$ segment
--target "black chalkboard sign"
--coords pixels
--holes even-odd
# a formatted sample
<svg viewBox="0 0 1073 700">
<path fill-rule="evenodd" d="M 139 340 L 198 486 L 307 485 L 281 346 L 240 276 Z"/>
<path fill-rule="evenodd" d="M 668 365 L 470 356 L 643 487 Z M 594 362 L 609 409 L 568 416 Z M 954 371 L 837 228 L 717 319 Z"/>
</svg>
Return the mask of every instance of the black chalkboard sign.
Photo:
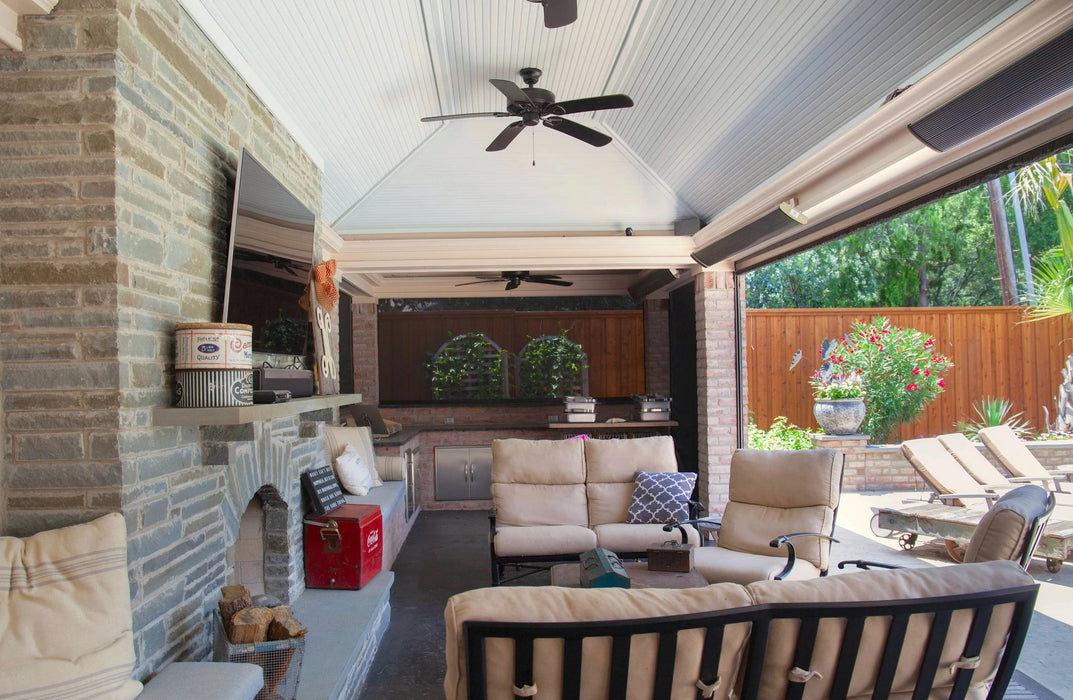
<svg viewBox="0 0 1073 700">
<path fill-rule="evenodd" d="M 301 481 L 303 488 L 311 503 L 314 514 L 323 514 L 345 504 L 345 500 L 334 472 L 330 465 L 304 472 L 301 476 Z"/>
</svg>

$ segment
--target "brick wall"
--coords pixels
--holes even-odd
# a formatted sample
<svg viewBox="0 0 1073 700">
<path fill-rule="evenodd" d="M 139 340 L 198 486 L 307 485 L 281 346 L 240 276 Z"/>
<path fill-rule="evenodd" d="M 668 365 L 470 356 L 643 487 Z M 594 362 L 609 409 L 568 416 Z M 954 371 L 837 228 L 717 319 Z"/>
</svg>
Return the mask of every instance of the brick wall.
<svg viewBox="0 0 1073 700">
<path fill-rule="evenodd" d="M 63 0 L 50 16 L 22 18 L 25 52 L 0 54 L 0 148 L 5 162 L 0 174 L 0 278 L 0 344 L 4 495 L 0 515 L 4 534 L 24 534 L 88 519 L 105 512 L 121 510 L 127 519 L 138 671 L 142 676 L 172 658 L 203 658 L 209 651 L 208 611 L 226 575 L 223 548 L 237 535 L 237 514 L 232 525 L 228 508 L 241 510 L 265 480 L 263 459 L 253 482 L 229 493 L 227 468 L 218 460 L 204 458 L 198 429 L 153 427 L 150 409 L 171 403 L 173 330 L 176 321 L 218 321 L 219 284 L 222 280 L 235 169 L 243 145 L 316 213 L 320 211 L 319 171 L 173 0 Z M 317 452 L 316 438 L 305 435 L 298 451 Z M 295 485 L 277 485 L 277 490 L 294 498 Z"/>
<path fill-rule="evenodd" d="M 698 434 L 699 448 L 698 481 L 708 487 L 699 489 L 700 500 L 713 512 L 722 509 L 717 506 L 727 500 L 730 459 L 745 428 L 738 422 L 737 405 L 739 394 L 735 365 L 735 293 L 733 272 L 704 271 L 695 282 L 698 352 Z M 739 333 L 740 342 L 744 342 L 744 333 Z"/>
<path fill-rule="evenodd" d="M 352 307 L 354 392 L 361 395 L 363 403 L 374 405 L 379 404 L 379 368 L 377 307 L 375 303 L 354 303 Z"/>
</svg>

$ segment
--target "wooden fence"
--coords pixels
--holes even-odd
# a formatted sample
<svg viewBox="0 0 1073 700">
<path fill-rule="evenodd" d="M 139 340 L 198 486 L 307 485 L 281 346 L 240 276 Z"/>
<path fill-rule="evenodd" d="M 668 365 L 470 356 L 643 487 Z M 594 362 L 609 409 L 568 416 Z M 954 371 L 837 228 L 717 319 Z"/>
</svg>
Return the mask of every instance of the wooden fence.
<svg viewBox="0 0 1073 700">
<path fill-rule="evenodd" d="M 433 393 L 423 365 L 450 335 L 468 332 L 484 333 L 502 348 L 516 355 L 530 339 L 566 331 L 569 339 L 580 344 L 589 357 L 589 388 L 591 395 L 605 397 L 628 396 L 645 391 L 643 318 L 640 310 L 620 311 L 536 312 L 496 311 L 398 312 L 381 313 L 378 317 L 380 388 L 382 401 L 433 400 Z M 509 369 L 513 377 L 514 365 L 513 360 Z"/>
<path fill-rule="evenodd" d="M 972 406 L 985 396 L 1008 399 L 1036 431 L 1045 429 L 1044 404 L 1054 416 L 1054 400 L 1066 357 L 1073 351 L 1073 328 L 1068 317 L 1033 323 L 1024 322 L 1023 307 L 950 307 L 940 308 L 856 309 L 790 309 L 750 310 L 746 313 L 748 397 L 751 418 L 763 429 L 779 414 L 801 427 L 815 426 L 809 378 L 819 367 L 819 346 L 825 338 L 838 338 L 848 332 L 853 321 L 883 315 L 894 325 L 918 329 L 934 336 L 937 349 L 955 363 L 946 377 L 946 391 L 927 407 L 921 419 L 903 427 L 900 437 L 906 439 L 954 431 L 955 422 L 977 419 Z M 792 369 L 788 369 L 798 348 L 803 352 L 802 360 Z"/>
</svg>

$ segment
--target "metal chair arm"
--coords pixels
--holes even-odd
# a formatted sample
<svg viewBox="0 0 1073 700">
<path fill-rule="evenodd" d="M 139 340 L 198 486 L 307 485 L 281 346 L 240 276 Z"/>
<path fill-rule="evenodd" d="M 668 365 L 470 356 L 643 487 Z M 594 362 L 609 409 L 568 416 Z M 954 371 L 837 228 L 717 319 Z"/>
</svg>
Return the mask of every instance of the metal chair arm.
<svg viewBox="0 0 1073 700">
<path fill-rule="evenodd" d="M 866 560 L 846 560 L 838 563 L 837 567 L 840 569 L 844 569 L 847 565 L 850 565 L 863 570 L 867 570 L 871 568 L 894 569 L 904 568 L 902 566 Z"/>
<path fill-rule="evenodd" d="M 773 578 L 776 580 L 781 580 L 790 573 L 796 563 L 796 552 L 790 540 L 799 537 L 817 537 L 825 539 L 835 543 L 840 542 L 835 538 L 819 533 L 793 533 L 780 536 L 772 540 L 769 544 L 769 546 L 776 549 L 784 545 L 787 549 L 787 562 L 783 569 Z"/>
</svg>

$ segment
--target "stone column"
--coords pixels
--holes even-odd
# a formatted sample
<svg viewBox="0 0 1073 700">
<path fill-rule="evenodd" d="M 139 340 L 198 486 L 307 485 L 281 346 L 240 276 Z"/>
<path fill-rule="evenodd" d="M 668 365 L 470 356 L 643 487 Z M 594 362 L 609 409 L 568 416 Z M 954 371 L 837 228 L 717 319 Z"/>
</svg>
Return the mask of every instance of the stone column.
<svg viewBox="0 0 1073 700">
<path fill-rule="evenodd" d="M 740 300 L 740 319 L 735 312 L 735 274 L 730 271 L 703 271 L 695 282 L 696 297 L 698 384 L 698 437 L 699 441 L 698 478 L 701 484 L 698 495 L 711 512 L 721 511 L 727 499 L 731 456 L 745 435 L 746 388 L 744 341 L 744 291 Z"/>
</svg>

